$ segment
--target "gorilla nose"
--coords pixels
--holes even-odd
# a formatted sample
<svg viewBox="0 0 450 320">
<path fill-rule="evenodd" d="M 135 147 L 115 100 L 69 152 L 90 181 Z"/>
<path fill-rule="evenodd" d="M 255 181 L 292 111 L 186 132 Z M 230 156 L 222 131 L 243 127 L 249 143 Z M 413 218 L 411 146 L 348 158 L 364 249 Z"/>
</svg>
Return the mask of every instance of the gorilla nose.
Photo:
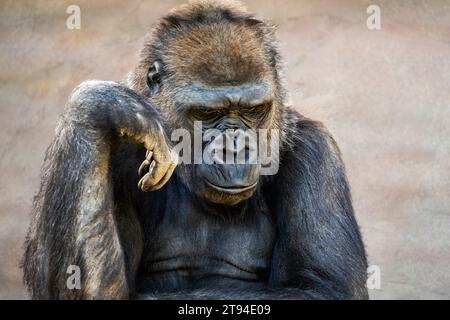
<svg viewBox="0 0 450 320">
<path fill-rule="evenodd" d="M 232 164 L 257 164 L 257 147 L 256 135 L 255 137 L 241 129 L 235 129 L 237 130 L 230 129 L 225 132 L 218 138 L 214 138 L 208 145 L 208 150 L 220 150 L 221 152 L 206 153 L 207 160 L 211 163 L 213 162 L 223 164 L 223 163 Z"/>
</svg>

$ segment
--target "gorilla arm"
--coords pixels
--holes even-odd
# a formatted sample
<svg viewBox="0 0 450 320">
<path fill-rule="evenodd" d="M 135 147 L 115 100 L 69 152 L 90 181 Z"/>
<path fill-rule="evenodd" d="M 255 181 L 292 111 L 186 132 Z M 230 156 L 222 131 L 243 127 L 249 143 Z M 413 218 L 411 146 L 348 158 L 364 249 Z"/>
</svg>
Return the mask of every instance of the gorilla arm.
<svg viewBox="0 0 450 320">
<path fill-rule="evenodd" d="M 140 183 L 141 188 L 152 190 L 159 188 L 169 179 L 176 165 L 176 159 L 170 150 L 156 111 L 148 101 L 131 90 L 113 82 L 90 81 L 82 84 L 74 90 L 56 131 L 56 137 L 47 151 L 42 174 L 42 183 L 38 194 L 35 198 L 32 221 L 27 238 L 23 265 L 25 282 L 35 299 L 89 298 L 127 298 L 131 291 L 129 279 L 133 279 L 133 275 L 127 274 L 124 255 L 119 238 L 114 211 L 113 187 L 110 163 L 112 144 L 118 136 L 123 136 L 151 151 L 151 160 L 156 161 L 153 173 L 145 176 Z M 66 271 L 69 265 L 78 265 L 81 270 L 81 290 L 69 290 L 66 285 L 66 281 L 69 276 Z M 139 224 L 130 222 L 130 226 Z"/>
<path fill-rule="evenodd" d="M 367 261 L 359 229 L 354 216 L 349 188 L 344 168 L 339 151 L 333 139 L 321 124 L 291 113 L 288 128 L 294 128 L 294 132 L 288 132 L 291 147 L 280 166 L 280 171 L 276 178 L 274 190 L 278 190 L 278 194 L 272 197 L 283 201 L 274 202 L 279 235 L 273 254 L 270 287 L 298 288 L 298 292 L 292 291 L 294 298 L 353 299 L 367 299 L 366 278 Z"/>
</svg>

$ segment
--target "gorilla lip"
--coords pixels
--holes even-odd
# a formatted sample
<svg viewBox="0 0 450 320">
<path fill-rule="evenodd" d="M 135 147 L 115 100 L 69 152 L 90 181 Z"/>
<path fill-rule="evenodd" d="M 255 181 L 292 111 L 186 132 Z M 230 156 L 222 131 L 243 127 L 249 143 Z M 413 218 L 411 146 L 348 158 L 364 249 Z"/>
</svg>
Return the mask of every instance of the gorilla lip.
<svg viewBox="0 0 450 320">
<path fill-rule="evenodd" d="M 207 185 L 216 190 L 222 192 L 232 194 L 238 194 L 255 188 L 257 184 L 257 182 L 251 185 L 245 186 L 238 185 L 234 186 L 222 186 L 216 185 L 212 183 L 207 180 L 205 180 Z"/>
</svg>

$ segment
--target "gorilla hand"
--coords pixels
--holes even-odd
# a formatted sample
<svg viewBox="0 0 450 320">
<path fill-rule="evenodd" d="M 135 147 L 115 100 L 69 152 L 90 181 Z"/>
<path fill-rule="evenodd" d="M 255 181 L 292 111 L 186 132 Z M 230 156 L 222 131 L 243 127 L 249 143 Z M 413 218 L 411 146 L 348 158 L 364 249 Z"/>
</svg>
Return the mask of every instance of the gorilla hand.
<svg viewBox="0 0 450 320">
<path fill-rule="evenodd" d="M 144 112 L 140 112 L 135 114 L 140 125 L 135 125 L 131 128 L 121 128 L 118 135 L 127 137 L 137 144 L 143 144 L 147 151 L 145 160 L 143 161 L 138 170 L 138 174 L 141 178 L 138 184 L 138 188 L 145 192 L 158 190 L 165 185 L 172 175 L 178 163 L 178 154 L 172 149 L 164 131 L 157 117 L 149 115 L 144 116 Z"/>
<path fill-rule="evenodd" d="M 147 148 L 146 158 L 139 167 L 138 174 L 142 177 L 137 185 L 143 192 L 158 190 L 169 180 L 177 164 L 178 158 L 177 154 L 173 150 L 168 152 L 167 151 L 161 152 L 161 144 L 156 148 Z"/>
</svg>

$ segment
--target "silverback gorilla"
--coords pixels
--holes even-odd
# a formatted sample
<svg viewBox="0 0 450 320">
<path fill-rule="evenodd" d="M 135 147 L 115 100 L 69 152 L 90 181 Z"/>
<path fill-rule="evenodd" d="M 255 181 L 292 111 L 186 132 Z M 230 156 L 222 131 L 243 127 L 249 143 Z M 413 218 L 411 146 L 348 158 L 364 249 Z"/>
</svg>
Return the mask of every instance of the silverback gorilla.
<svg viewBox="0 0 450 320">
<path fill-rule="evenodd" d="M 280 77 L 280 59 L 274 44 L 273 27 L 253 16 L 235 2 L 197 1 L 177 8 L 161 19 L 143 49 L 140 61 L 124 83 L 104 81 L 86 81 L 76 88 L 69 99 L 58 125 L 55 139 L 47 150 L 40 189 L 36 197 L 23 260 L 24 280 L 33 299 L 115 299 L 202 298 L 227 299 L 367 299 L 365 251 L 353 211 L 348 183 L 339 150 L 331 136 L 321 124 L 303 117 L 286 105 L 286 95 Z M 176 128 L 194 129 L 194 121 L 202 121 L 202 129 L 279 129 L 279 171 L 273 175 L 261 175 L 257 164 L 180 164 L 169 133 Z M 67 287 L 68 269 L 72 264 L 80 268 L 80 289 Z"/>
</svg>

